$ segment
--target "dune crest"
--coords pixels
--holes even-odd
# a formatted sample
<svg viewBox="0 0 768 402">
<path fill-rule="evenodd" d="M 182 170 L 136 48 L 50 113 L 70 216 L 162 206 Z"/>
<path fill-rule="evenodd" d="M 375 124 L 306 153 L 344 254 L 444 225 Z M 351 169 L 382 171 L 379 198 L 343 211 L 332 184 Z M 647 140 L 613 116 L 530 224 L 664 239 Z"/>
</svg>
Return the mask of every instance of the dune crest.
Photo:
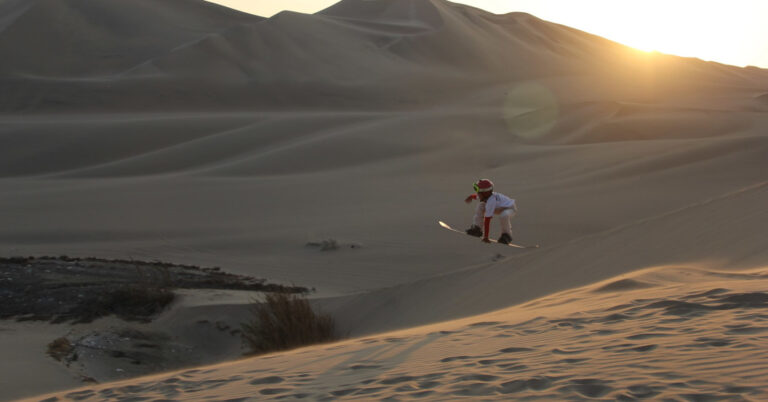
<svg viewBox="0 0 768 402">
<path fill-rule="evenodd" d="M 101 1 L 81 0 L 30 0 L 23 2 L 5 2 L 9 22 L 0 26 L 0 54 L 15 57 L 3 57 L 5 61 L 0 68 L 0 76 L 13 75 L 59 78 L 110 76 L 152 57 L 158 56 L 178 46 L 200 38 L 213 31 L 220 30 L 235 24 L 259 21 L 260 17 L 240 13 L 206 2 L 191 2 L 174 0 L 163 2 L 156 2 L 141 0 L 126 2 L 110 0 Z"/>
<path fill-rule="evenodd" d="M 134 2 L 77 0 L 4 2 L 7 12 L 0 35 L 0 57 L 8 61 L 0 68 L 0 80 L 7 89 L 0 98 L 0 112 L 48 112 L 80 110 L 128 111 L 271 108 L 316 108 L 326 104 L 353 109 L 391 107 L 396 104 L 427 105 L 477 90 L 521 80 L 552 80 L 559 76 L 575 77 L 582 90 L 604 88 L 624 99 L 659 98 L 661 88 L 676 89 L 675 97 L 696 95 L 707 81 L 716 80 L 735 87 L 765 81 L 768 74 L 762 69 L 744 69 L 670 56 L 642 53 L 617 43 L 522 13 L 499 15 L 442 0 L 403 0 L 383 2 L 343 1 L 313 15 L 283 12 L 267 19 L 239 13 L 202 1 Z"/>
</svg>

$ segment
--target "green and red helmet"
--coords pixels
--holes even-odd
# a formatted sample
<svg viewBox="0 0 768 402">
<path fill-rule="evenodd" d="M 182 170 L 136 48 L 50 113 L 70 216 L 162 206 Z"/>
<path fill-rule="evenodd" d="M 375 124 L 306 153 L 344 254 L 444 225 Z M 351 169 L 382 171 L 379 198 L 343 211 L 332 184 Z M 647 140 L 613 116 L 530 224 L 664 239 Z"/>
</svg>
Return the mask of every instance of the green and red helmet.
<svg viewBox="0 0 768 402">
<path fill-rule="evenodd" d="M 493 184 L 490 180 L 486 179 L 481 179 L 475 183 L 473 185 L 475 192 L 480 193 L 489 192 L 493 190 Z"/>
</svg>

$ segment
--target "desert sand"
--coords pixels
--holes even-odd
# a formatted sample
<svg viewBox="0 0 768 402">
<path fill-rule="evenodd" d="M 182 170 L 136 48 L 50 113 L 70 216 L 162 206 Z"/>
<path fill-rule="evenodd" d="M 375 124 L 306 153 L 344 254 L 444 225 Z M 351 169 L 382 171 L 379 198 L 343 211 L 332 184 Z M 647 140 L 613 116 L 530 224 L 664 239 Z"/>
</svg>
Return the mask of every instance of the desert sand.
<svg viewBox="0 0 768 402">
<path fill-rule="evenodd" d="M 247 293 L 190 291 L 144 329 L 166 333 L 181 348 L 208 343 L 208 348 L 189 348 L 185 369 L 142 377 L 125 362 L 95 358 L 74 370 L 44 355 L 48 342 L 72 332 L 111 331 L 128 325 L 112 317 L 85 325 L 0 321 L 1 399 L 354 399 L 592 399 L 759 400 L 768 398 L 765 380 L 768 304 L 768 72 L 637 50 L 523 13 L 500 15 L 440 0 L 345 0 L 314 15 L 284 12 L 267 19 L 240 13 L 201 1 L 0 0 L 0 255 L 57 255 L 150 260 L 223 267 L 226 271 L 316 289 L 310 296 L 317 307 L 333 315 L 347 341 L 245 359 L 233 331 L 246 316 Z M 512 223 L 516 242 L 542 245 L 526 251 L 487 243 L 439 228 L 438 219 L 464 229 L 475 208 L 462 202 L 478 178 L 493 179 L 497 190 L 516 199 L 520 210 Z M 311 245 L 333 240 L 339 247 L 328 251 Z"/>
</svg>

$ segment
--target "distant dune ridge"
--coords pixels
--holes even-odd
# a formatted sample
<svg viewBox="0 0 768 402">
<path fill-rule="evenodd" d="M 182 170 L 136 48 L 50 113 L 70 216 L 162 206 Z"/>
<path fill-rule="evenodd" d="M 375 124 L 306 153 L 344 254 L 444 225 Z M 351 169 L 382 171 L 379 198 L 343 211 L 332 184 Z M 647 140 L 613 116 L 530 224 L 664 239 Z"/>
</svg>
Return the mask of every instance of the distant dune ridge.
<svg viewBox="0 0 768 402">
<path fill-rule="evenodd" d="M 312 303 L 331 315 L 350 340 L 233 362 L 243 352 L 238 327 L 248 316 L 249 293 L 185 290 L 150 324 L 127 323 L 111 316 L 86 325 L 0 321 L 0 399 L 34 398 L 85 399 L 157 398 L 166 399 L 460 399 L 766 399 L 766 268 L 768 264 L 768 70 L 738 67 L 638 50 L 524 13 L 497 14 L 441 0 L 343 0 L 313 15 L 285 11 L 267 19 L 196 0 L 0 0 L 0 255 L 5 256 L 62 255 L 223 267 L 225 271 L 313 289 Z M 536 250 L 515 250 L 447 232 L 436 221 L 467 228 L 474 208 L 463 203 L 477 178 L 492 178 L 498 191 L 516 199 L 520 210 L 512 222 L 515 241 L 543 245 Z M 118 339 L 123 334 L 146 334 L 159 342 L 130 345 L 133 352 L 153 355 L 151 367 L 105 350 L 86 355 L 69 367 L 44 354 L 53 339 Z M 190 363 L 216 365 L 158 374 Z M 16 276 L 0 274 L 0 289 Z"/>
<path fill-rule="evenodd" d="M 320 107 L 331 104 L 354 108 L 393 106 L 392 101 L 427 104 L 448 95 L 457 96 L 473 86 L 496 84 L 510 80 L 545 79 L 563 75 L 584 77 L 583 89 L 593 86 L 596 80 L 624 97 L 646 96 L 628 80 L 653 81 L 653 85 L 690 90 L 714 79 L 734 85 L 748 85 L 766 76 L 764 70 L 752 71 L 666 56 L 643 56 L 622 45 L 523 13 L 496 15 L 475 8 L 439 0 L 369 2 L 344 0 L 312 16 L 286 11 L 267 19 L 240 13 L 202 1 L 141 1 L 32 0 L 2 2 L 4 17 L 0 26 L 0 79 L 6 89 L 0 101 L 0 111 L 106 110 L 225 109 L 256 107 Z"/>
<path fill-rule="evenodd" d="M 195 42 L 237 24 L 253 23 L 262 19 L 201 1 L 187 1 L 171 0 L 162 2 L 141 0 L 128 2 L 113 0 L 27 0 L 2 2 L 3 14 L 7 16 L 0 28 L 0 51 L 6 58 L 0 69 L 4 75 L 25 75 L 48 78 L 74 78 L 116 76 L 150 59 L 164 55 L 191 42 Z"/>
</svg>

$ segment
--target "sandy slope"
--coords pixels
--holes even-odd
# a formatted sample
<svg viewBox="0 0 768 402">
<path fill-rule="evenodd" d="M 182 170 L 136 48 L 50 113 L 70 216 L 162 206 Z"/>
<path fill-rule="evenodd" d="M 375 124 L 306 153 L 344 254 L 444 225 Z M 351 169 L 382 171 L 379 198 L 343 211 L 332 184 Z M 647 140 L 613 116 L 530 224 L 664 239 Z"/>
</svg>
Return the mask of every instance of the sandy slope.
<svg viewBox="0 0 768 402">
<path fill-rule="evenodd" d="M 103 1 L 65 0 L 57 1 L 43 0 L 11 1 L 2 2 L 4 19 L 0 25 L 0 54 L 15 56 L 6 58 L 0 69 L 0 74 L 42 76 L 51 78 L 60 77 L 90 77 L 116 74 L 149 58 L 170 52 L 177 46 L 203 38 L 209 34 L 239 23 L 260 21 L 261 18 L 241 13 L 201 1 L 183 1 L 173 0 L 160 3 L 140 0 L 129 3 L 111 0 Z"/>
<path fill-rule="evenodd" d="M 748 374 L 766 365 L 759 351 L 766 339 L 733 337 L 725 346 L 691 347 L 737 319 L 759 328 L 763 314 L 743 306 L 670 327 L 657 307 L 647 307 L 648 317 L 619 322 L 604 338 L 600 311 L 641 299 L 677 300 L 678 297 L 724 287 L 723 295 L 758 290 L 764 279 L 745 270 L 767 266 L 768 72 L 642 52 L 525 14 L 497 15 L 437 0 L 344 1 L 315 15 L 283 13 L 265 20 L 195 2 L 0 1 L 0 58 L 23 49 L 24 57 L 2 66 L 0 81 L 0 253 L 4 255 L 67 255 L 168 260 L 210 266 L 317 289 L 316 302 L 335 315 L 351 336 L 371 335 L 338 344 L 160 377 L 133 380 L 95 398 L 124 393 L 177 398 L 289 395 L 377 397 L 423 392 L 436 400 L 464 395 L 504 397 L 507 392 L 552 399 L 561 397 L 684 396 L 685 393 L 750 397 L 764 391 Z M 531 252 L 481 244 L 439 228 L 437 219 L 463 228 L 473 210 L 462 202 L 477 177 L 491 177 L 499 191 L 518 199 L 520 213 L 514 220 L 515 240 L 544 246 Z M 212 335 L 190 324 L 226 316 L 235 327 L 244 301 L 225 294 L 210 298 L 192 294 L 157 323 L 160 328 L 193 339 Z M 37 389 L 18 381 L 3 400 L 77 386 L 80 380 L 39 356 L 49 339 L 30 339 L 29 354 L 17 354 L 5 368 L 46 361 L 48 373 Z M 594 295 L 594 283 L 651 267 L 633 280 L 654 285 Z M 642 326 L 666 328 L 647 350 L 611 349 Z M 232 357 L 239 347 L 231 340 L 200 354 L 200 362 Z M 72 43 L 56 34 L 60 29 L 95 41 L 76 44 L 80 57 L 57 53 Z M 158 40 L 133 42 L 136 17 L 156 31 Z M 7 323 L 3 345 L 16 345 L 27 329 Z M 665 372 L 678 371 L 684 381 L 663 376 L 653 365 L 643 368 L 633 359 L 658 359 Z M 585 314 L 579 333 L 549 321 Z M 335 239 L 342 247 L 328 252 L 306 244 Z M 101 382 L 115 379 L 115 372 L 92 369 L 88 374 Z M 726 287 L 712 271 L 740 270 Z M 630 381 L 615 362 L 628 361 L 638 377 Z M 397 335 L 376 333 L 451 320 Z M 561 308 L 509 307 L 534 300 Z M 103 59 L 103 50 L 121 45 L 118 59 Z M 56 325 L 41 332 L 59 336 L 72 329 Z M 508 307 L 497 319 L 474 316 Z M 702 358 L 709 368 L 698 370 L 687 362 Z M 466 326 L 474 322 L 498 321 L 499 324 Z M 734 360 L 746 365 L 745 372 L 733 367 Z M 730 356 L 709 354 L 711 350 L 732 352 Z M 56 38 L 42 44 L 27 38 Z"/>
<path fill-rule="evenodd" d="M 518 306 L 466 319 L 262 357 L 70 391 L 55 397 L 67 399 L 117 399 L 137 397 L 167 399 L 267 400 L 276 399 L 400 399 L 423 398 L 438 400 L 465 398 L 524 399 L 625 399 L 718 400 L 763 399 L 768 391 L 764 382 L 766 335 L 766 270 L 722 271 L 706 266 L 666 266 L 653 268 L 549 296 Z"/>
<path fill-rule="evenodd" d="M 0 110 L 14 112 L 152 111 L 241 110 L 285 108 L 412 109 L 454 98 L 465 99 L 467 92 L 520 80 L 557 80 L 557 88 L 593 93 L 610 92 L 615 100 L 663 100 L 680 91 L 720 92 L 724 85 L 744 89 L 767 78 L 765 71 L 740 69 L 689 59 L 641 53 L 627 47 L 520 12 L 497 16 L 477 9 L 436 0 L 391 1 L 371 6 L 357 0 L 348 0 L 315 15 L 284 12 L 267 19 L 227 12 L 209 3 L 193 1 L 153 2 L 99 2 L 80 0 L 51 1 L 39 0 L 32 2 L 4 1 L 9 18 L 0 32 L 0 56 L 14 61 L 0 70 L 4 92 L 0 99 Z M 150 21 L 134 22 L 150 14 Z M 140 40 L 149 34 L 152 40 Z"/>
</svg>

